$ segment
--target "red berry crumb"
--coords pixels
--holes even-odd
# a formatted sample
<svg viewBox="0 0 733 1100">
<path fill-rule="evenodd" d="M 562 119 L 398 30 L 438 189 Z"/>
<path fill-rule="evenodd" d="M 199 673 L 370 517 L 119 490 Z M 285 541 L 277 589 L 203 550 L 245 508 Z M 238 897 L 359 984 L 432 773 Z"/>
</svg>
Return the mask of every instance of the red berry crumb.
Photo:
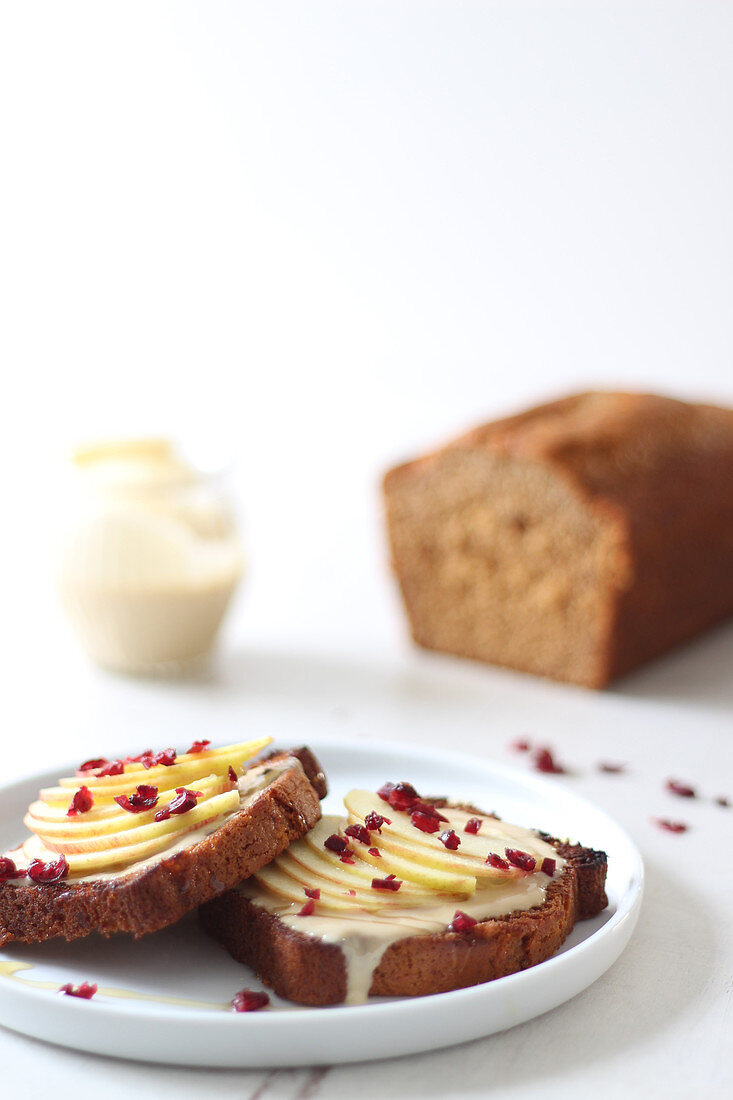
<svg viewBox="0 0 733 1100">
<path fill-rule="evenodd" d="M 158 799 L 158 788 L 152 785 L 142 784 L 137 787 L 137 791 L 129 796 L 125 795 L 115 796 L 114 801 L 123 809 L 131 813 L 141 813 L 152 809 L 157 805 Z"/>
<path fill-rule="evenodd" d="M 315 908 L 315 901 L 311 898 L 309 898 L 298 912 L 297 915 L 302 917 L 313 915 Z"/>
<path fill-rule="evenodd" d="M 369 832 L 365 826 L 360 824 L 354 824 L 346 827 L 344 830 L 345 835 L 353 838 L 365 845 L 370 844 L 370 837 Z"/>
<path fill-rule="evenodd" d="M 83 999 L 89 1000 L 97 993 L 98 985 L 84 982 L 75 988 L 70 982 L 61 986 L 58 992 L 66 995 Z"/>
<path fill-rule="evenodd" d="M 231 1006 L 234 1011 L 238 1013 L 257 1011 L 269 1004 L 270 999 L 267 993 L 245 989 L 235 995 L 231 1002 Z"/>
<path fill-rule="evenodd" d="M 123 774 L 124 770 L 124 762 L 121 760 L 114 760 L 105 764 L 98 772 L 99 777 L 114 776 Z"/>
<path fill-rule="evenodd" d="M 365 818 L 365 827 L 370 831 L 377 831 L 381 833 L 381 826 L 384 824 L 391 824 L 391 820 L 379 814 L 375 811 L 371 811 Z"/>
<path fill-rule="evenodd" d="M 541 872 L 550 877 L 553 877 L 556 869 L 556 860 L 548 857 L 544 858 L 540 868 Z"/>
<path fill-rule="evenodd" d="M 10 879 L 15 879 L 25 877 L 27 873 L 25 869 L 18 869 L 12 859 L 8 857 L 0 857 L 0 884 Z"/>
<path fill-rule="evenodd" d="M 524 871 L 529 873 L 534 871 L 536 867 L 536 859 L 530 854 L 517 849 L 505 849 L 506 859 L 514 866 Z"/>
<path fill-rule="evenodd" d="M 677 822 L 666 819 L 656 818 L 651 821 L 661 829 L 678 834 L 686 832 L 689 827 L 687 824 L 681 822 Z"/>
<path fill-rule="evenodd" d="M 690 798 L 696 797 L 696 792 L 693 788 L 676 780 L 671 779 L 666 782 L 666 788 L 669 792 L 681 797 Z"/>
<path fill-rule="evenodd" d="M 437 832 L 440 828 L 440 822 L 438 818 L 420 811 L 416 811 L 411 814 L 411 824 L 419 830 L 428 833 L 432 833 Z"/>
<path fill-rule="evenodd" d="M 176 789 L 176 797 L 168 804 L 168 809 L 171 814 L 180 815 L 186 813 L 192 809 L 197 805 L 197 800 L 203 797 L 203 792 L 189 789 L 182 787 Z"/>
<path fill-rule="evenodd" d="M 598 764 L 599 771 L 610 774 L 617 774 L 625 771 L 627 767 L 626 763 L 622 763 L 603 761 Z"/>
<path fill-rule="evenodd" d="M 346 891 L 346 892 L 348 896 L 352 896 L 352 897 L 356 896 L 356 892 L 354 889 L 350 889 Z"/>
<path fill-rule="evenodd" d="M 352 849 L 347 849 L 339 854 L 339 858 L 342 863 L 353 865 L 355 861 L 352 856 Z"/>
<path fill-rule="evenodd" d="M 230 765 L 228 769 L 228 776 L 229 780 L 233 783 L 237 783 L 238 779 L 236 772 L 232 766 Z"/>
<path fill-rule="evenodd" d="M 529 741 L 525 739 L 520 739 L 513 742 L 510 747 L 515 751 L 520 752 L 526 752 L 530 750 L 531 746 Z"/>
<path fill-rule="evenodd" d="M 464 829 L 465 832 L 474 835 L 479 833 L 482 823 L 482 818 L 474 817 L 467 822 Z"/>
<path fill-rule="evenodd" d="M 411 784 L 404 782 L 400 782 L 396 784 L 387 783 L 377 792 L 380 798 L 389 803 L 393 809 L 400 811 L 406 811 L 414 807 L 417 802 L 420 801 L 420 797 L 415 789 Z"/>
<path fill-rule="evenodd" d="M 565 774 L 567 770 L 556 762 L 551 751 L 547 748 L 541 748 L 536 750 L 533 757 L 535 769 L 541 772 L 549 774 Z"/>
<path fill-rule="evenodd" d="M 495 868 L 503 870 L 509 870 L 509 863 L 496 853 L 489 853 L 485 861 L 486 863 Z"/>
<path fill-rule="evenodd" d="M 728 808 L 730 805 L 729 799 L 725 796 L 718 796 L 715 800 L 716 804 L 724 808 Z"/>
<path fill-rule="evenodd" d="M 187 751 L 187 754 L 195 754 L 203 752 L 210 746 L 211 742 L 210 740 L 196 740 Z"/>
<path fill-rule="evenodd" d="M 171 815 L 170 809 L 168 807 L 164 807 L 156 812 L 154 816 L 154 821 L 158 822 L 170 819 Z"/>
<path fill-rule="evenodd" d="M 347 850 L 349 846 L 347 841 L 342 837 L 337 834 L 331 834 L 324 842 L 324 847 L 327 849 L 336 853 L 341 853 Z"/>
<path fill-rule="evenodd" d="M 44 862 L 38 859 L 34 859 L 30 864 L 27 870 L 28 877 L 34 882 L 48 884 L 57 882 L 67 877 L 69 871 L 69 867 L 65 857 L 62 853 L 54 862 Z"/>
<path fill-rule="evenodd" d="M 460 839 L 453 829 L 442 832 L 438 838 L 448 850 L 455 850 L 459 847 L 461 843 Z"/>
<path fill-rule="evenodd" d="M 83 785 L 75 793 L 67 811 L 67 816 L 75 816 L 79 814 L 88 812 L 93 807 L 93 796 L 89 788 Z"/>
<path fill-rule="evenodd" d="M 89 759 L 83 763 L 77 768 L 77 772 L 80 773 L 98 769 L 104 767 L 108 762 L 106 758 Z"/>
<path fill-rule="evenodd" d="M 304 892 L 307 897 L 315 900 L 319 900 L 321 892 L 319 888 L 311 888 L 305 887 Z"/>
<path fill-rule="evenodd" d="M 372 879 L 371 886 L 372 889 L 387 890 L 395 892 L 398 891 L 402 884 L 402 881 L 397 879 L 394 875 L 390 874 L 384 879 L 376 878 Z"/>
<path fill-rule="evenodd" d="M 375 857 L 381 858 L 381 854 L 380 850 L 376 847 L 370 847 L 368 850 L 371 855 Z"/>
<path fill-rule="evenodd" d="M 478 922 L 474 918 L 462 911 L 457 910 L 452 921 L 448 926 L 448 931 L 456 933 L 465 932 L 473 928 Z"/>
</svg>

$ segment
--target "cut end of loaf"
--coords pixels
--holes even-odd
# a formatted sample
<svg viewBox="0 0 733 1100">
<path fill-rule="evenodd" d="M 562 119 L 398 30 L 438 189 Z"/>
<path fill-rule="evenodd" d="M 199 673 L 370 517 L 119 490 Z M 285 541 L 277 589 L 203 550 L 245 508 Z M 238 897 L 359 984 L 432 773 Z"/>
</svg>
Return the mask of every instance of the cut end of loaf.
<svg viewBox="0 0 733 1100">
<path fill-rule="evenodd" d="M 393 561 L 415 641 L 423 647 L 590 687 L 601 687 L 610 680 L 609 643 L 616 594 L 624 582 L 623 532 L 615 514 L 594 507 L 548 465 L 505 452 L 472 447 L 469 438 L 430 457 L 392 470 L 385 479 L 386 508 Z"/>
</svg>

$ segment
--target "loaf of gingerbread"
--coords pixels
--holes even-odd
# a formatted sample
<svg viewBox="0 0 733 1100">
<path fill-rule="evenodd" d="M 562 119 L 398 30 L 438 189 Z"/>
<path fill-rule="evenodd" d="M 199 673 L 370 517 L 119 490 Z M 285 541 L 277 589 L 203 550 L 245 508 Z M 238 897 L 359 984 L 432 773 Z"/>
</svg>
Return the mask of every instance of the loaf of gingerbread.
<svg viewBox="0 0 733 1100">
<path fill-rule="evenodd" d="M 597 392 L 574 395 L 474 429 L 435 452 L 388 471 L 384 484 L 391 554 L 415 641 L 422 646 L 597 689 L 733 614 L 733 410 L 642 394 Z"/>
</svg>

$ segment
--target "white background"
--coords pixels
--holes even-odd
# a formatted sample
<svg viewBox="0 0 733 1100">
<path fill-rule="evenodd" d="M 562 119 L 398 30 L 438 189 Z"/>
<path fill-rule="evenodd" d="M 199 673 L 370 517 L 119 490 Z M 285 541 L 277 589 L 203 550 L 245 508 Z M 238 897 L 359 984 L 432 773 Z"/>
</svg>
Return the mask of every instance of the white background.
<svg viewBox="0 0 733 1100">
<path fill-rule="evenodd" d="M 37 755 L 61 760 L 78 750 L 148 737 L 179 722 L 234 726 L 258 684 L 296 699 L 304 682 L 315 678 L 327 709 L 349 695 L 344 669 L 379 668 L 369 683 L 400 711 L 397 674 L 434 681 L 436 665 L 410 652 L 386 565 L 378 502 L 378 481 L 385 467 L 478 421 L 560 392 L 592 386 L 648 389 L 733 403 L 733 132 L 733 4 L 720 2 L 384 2 L 4 3 L 0 6 L 0 436 L 4 505 L 5 733 L 9 774 L 32 771 Z M 66 449 L 82 438 L 151 431 L 214 442 L 237 462 L 234 483 L 252 566 L 232 619 L 218 681 L 190 689 L 118 682 L 90 672 L 60 618 L 49 579 L 59 475 Z M 525 722 L 591 762 L 599 754 L 637 754 L 661 814 L 690 813 L 660 803 L 659 784 L 669 772 L 726 789 L 730 784 L 733 634 L 726 629 L 600 698 L 491 671 L 471 684 L 486 693 L 487 751 L 499 752 Z M 716 963 L 701 949 L 694 1020 L 703 1020 L 682 1081 L 679 1052 L 691 1028 L 686 1014 L 635 1051 L 635 1072 L 647 1095 L 688 1096 L 693 1082 L 721 1085 L 723 986 L 707 989 Z M 506 1044 L 407 1072 L 424 1096 L 447 1095 L 459 1066 L 475 1067 L 463 1094 L 479 1088 L 497 1050 L 521 1052 L 522 1040 L 506 1036 Z M 632 828 L 646 855 L 664 866 L 671 842 L 652 833 L 642 780 L 633 799 L 612 795 L 596 781 L 585 788 Z M 602 1092 L 608 1068 L 601 1053 L 556 1078 L 557 1089 Z M 632 966 L 604 997 L 621 1017 L 640 995 Z M 83 1059 L 34 1048 L 45 1074 L 91 1070 Z M 676 945 L 668 883 L 650 941 Z M 4 1061 L 28 1071 L 30 1042 L 6 1034 Z M 303 1076 L 270 1081 L 267 1096 L 298 1094 Z M 355 1070 L 347 1088 L 369 1097 L 368 1077 Z M 697 928 L 694 903 L 685 916 L 686 952 Z M 551 1057 L 541 1020 L 530 1041 Z M 381 1098 L 396 1078 L 386 1066 L 378 1077 Z M 717 817 L 704 844 L 715 846 L 724 818 Z M 519 1074 L 513 1095 L 531 1095 L 527 1077 Z M 559 1018 L 558 1036 L 581 1021 Z M 153 1078 L 162 1097 L 170 1077 Z"/>
</svg>

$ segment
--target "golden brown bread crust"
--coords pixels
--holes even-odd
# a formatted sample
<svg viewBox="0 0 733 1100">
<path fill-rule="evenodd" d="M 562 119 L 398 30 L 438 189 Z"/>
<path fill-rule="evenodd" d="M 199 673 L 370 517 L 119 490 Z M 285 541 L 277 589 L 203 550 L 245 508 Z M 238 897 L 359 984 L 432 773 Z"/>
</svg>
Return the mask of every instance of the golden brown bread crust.
<svg viewBox="0 0 733 1100">
<path fill-rule="evenodd" d="M 528 968 L 551 956 L 561 945 L 578 920 L 596 916 L 608 905 L 605 892 L 606 854 L 547 838 L 567 862 L 562 875 L 549 884 L 543 906 L 480 922 L 470 932 L 408 937 L 389 945 L 374 973 L 370 996 L 420 996 L 457 989 L 486 982 Z M 251 967 L 264 983 L 284 998 L 311 1006 L 342 1003 L 346 995 L 346 959 L 339 947 L 288 927 L 276 916 L 232 890 L 200 908 L 200 920 L 204 929 L 222 943 L 236 960 Z"/>
<path fill-rule="evenodd" d="M 141 872 L 119 876 L 115 880 L 34 884 L 19 880 L 0 884 L 0 945 L 13 941 L 30 943 L 61 936 L 70 941 L 96 931 L 106 936 L 116 932 L 131 932 L 136 938 L 172 924 L 202 903 L 237 884 L 270 861 L 313 826 L 321 816 L 319 798 L 325 794 L 325 781 L 318 762 L 306 748 L 270 756 L 266 762 L 277 763 L 292 758 L 292 766 L 277 776 L 256 797 L 252 803 L 203 840 Z"/>
<path fill-rule="evenodd" d="M 472 430 L 435 453 L 393 469 L 384 478 L 392 558 L 416 640 L 424 645 L 599 688 L 733 613 L 733 410 L 687 403 L 653 395 L 618 393 L 589 393 L 568 397 Z M 473 622 L 447 633 L 441 629 L 439 610 L 431 614 L 428 588 L 441 583 L 430 560 L 436 549 L 427 545 L 423 568 L 409 548 L 419 534 L 419 516 L 410 527 L 399 526 L 411 493 L 426 491 L 448 462 L 454 464 L 460 482 L 460 462 L 478 464 L 484 459 L 498 464 L 499 475 L 510 466 L 545 478 L 549 489 L 559 485 L 578 509 L 577 517 L 566 507 L 568 527 L 587 521 L 588 527 L 604 533 L 603 580 L 597 582 L 597 601 L 586 643 L 594 652 L 586 663 L 523 660 L 501 643 L 482 648 L 471 635 Z M 491 616 L 496 610 L 490 601 L 475 614 Z M 561 631 L 553 645 L 559 650 L 566 642 Z M 526 541 L 517 540 L 517 555 L 524 553 Z M 550 567 L 545 588 L 553 581 Z"/>
</svg>

